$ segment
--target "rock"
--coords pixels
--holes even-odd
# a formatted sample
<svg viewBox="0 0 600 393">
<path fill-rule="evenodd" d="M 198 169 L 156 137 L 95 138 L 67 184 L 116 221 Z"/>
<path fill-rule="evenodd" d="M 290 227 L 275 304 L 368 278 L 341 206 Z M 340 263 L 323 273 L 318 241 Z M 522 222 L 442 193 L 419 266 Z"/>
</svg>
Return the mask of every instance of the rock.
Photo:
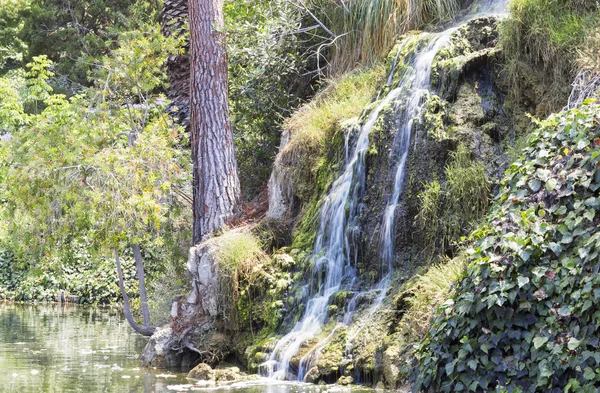
<svg viewBox="0 0 600 393">
<path fill-rule="evenodd" d="M 391 389 L 396 389 L 400 374 L 400 369 L 397 363 L 398 363 L 400 356 L 400 351 L 399 347 L 395 346 L 391 346 L 384 351 L 383 356 L 383 372 L 385 380 Z"/>
<path fill-rule="evenodd" d="M 204 381 L 209 381 L 215 379 L 215 372 L 208 364 L 204 363 L 200 363 L 195 367 L 188 373 L 188 378 Z"/>
<path fill-rule="evenodd" d="M 381 381 L 380 381 L 375 385 L 375 389 L 380 390 L 385 390 L 385 384 Z"/>
<path fill-rule="evenodd" d="M 304 381 L 308 383 L 317 383 L 321 376 L 318 367 L 314 366 L 307 372 L 304 378 Z"/>
<path fill-rule="evenodd" d="M 218 382 L 231 381 L 235 381 L 239 379 L 240 379 L 239 368 L 235 367 L 233 368 L 216 369 L 214 373 L 215 379 Z"/>
<path fill-rule="evenodd" d="M 187 267 L 192 277 L 193 289 L 187 299 L 187 303 L 194 304 L 198 307 L 197 313 L 215 318 L 219 312 L 218 302 L 220 291 L 218 265 L 215 256 L 216 250 L 218 250 L 216 239 L 210 239 L 194 247 L 190 248 Z"/>
<path fill-rule="evenodd" d="M 181 363 L 182 354 L 171 349 L 178 343 L 177 337 L 170 326 L 165 326 L 156 329 L 143 351 L 141 360 L 146 365 L 155 367 L 168 368 L 179 367 Z"/>
<path fill-rule="evenodd" d="M 343 386 L 352 384 L 354 381 L 353 377 L 351 376 L 344 376 L 340 377 L 337 383 L 340 385 L 344 385 Z"/>
<path fill-rule="evenodd" d="M 266 218 L 279 219 L 284 218 L 290 206 L 292 197 L 290 195 L 287 169 L 285 165 L 283 165 L 280 154 L 278 154 L 275 161 L 272 173 L 268 182 L 269 208 L 266 214 Z M 290 134 L 288 130 L 284 130 L 281 136 L 280 151 L 284 150 L 290 139 Z"/>
</svg>

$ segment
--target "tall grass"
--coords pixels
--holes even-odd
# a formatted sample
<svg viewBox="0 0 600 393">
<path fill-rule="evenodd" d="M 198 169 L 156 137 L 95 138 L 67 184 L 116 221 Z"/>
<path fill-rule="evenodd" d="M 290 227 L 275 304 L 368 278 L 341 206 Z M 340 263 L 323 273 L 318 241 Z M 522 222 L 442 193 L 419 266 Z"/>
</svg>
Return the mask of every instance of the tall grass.
<svg viewBox="0 0 600 393">
<path fill-rule="evenodd" d="M 358 64 L 370 64 L 377 60 L 385 57 L 393 45 L 397 35 L 420 27 L 425 24 L 447 18 L 455 14 L 459 9 L 460 0 L 349 0 L 345 1 L 313 0 L 310 6 L 338 38 L 331 46 L 330 61 L 330 72 L 337 73 L 344 72 L 354 68 Z"/>
<path fill-rule="evenodd" d="M 464 144 L 460 144 L 456 150 L 450 154 L 450 160 L 445 169 L 445 176 L 446 180 L 442 185 L 437 181 L 425 184 L 418 196 L 420 207 L 415 220 L 424 238 L 425 250 L 430 253 L 434 252 L 439 245 L 440 254 L 452 248 L 461 236 L 472 229 L 488 210 L 491 187 L 489 179 L 486 173 L 486 166 L 482 163 L 472 159 L 470 151 Z"/>
<path fill-rule="evenodd" d="M 553 111 L 565 104 L 571 83 L 576 75 L 578 52 L 583 47 L 586 36 L 593 27 L 599 24 L 599 9 L 596 1 L 572 0 L 513 0 L 510 4 L 510 17 L 502 23 L 501 40 L 505 57 L 505 72 L 511 88 L 511 99 L 515 102 L 519 100 L 524 90 L 533 87 L 542 92 L 546 104 L 547 112 Z"/>
<path fill-rule="evenodd" d="M 452 289 L 452 284 L 460 277 L 466 266 L 466 260 L 461 257 L 451 259 L 446 259 L 439 264 L 432 265 L 425 274 L 416 276 L 411 283 L 408 289 L 404 293 L 407 299 L 407 310 L 400 322 L 398 330 L 412 338 L 416 341 L 422 338 L 427 331 L 430 319 L 433 315 L 434 310 L 447 298 Z"/>
</svg>

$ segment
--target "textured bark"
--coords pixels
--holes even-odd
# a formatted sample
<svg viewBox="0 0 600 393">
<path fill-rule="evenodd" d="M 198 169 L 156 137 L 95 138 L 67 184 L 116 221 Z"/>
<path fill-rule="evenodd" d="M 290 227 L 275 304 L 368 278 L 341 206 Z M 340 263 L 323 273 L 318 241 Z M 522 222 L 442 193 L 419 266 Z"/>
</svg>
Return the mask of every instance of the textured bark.
<svg viewBox="0 0 600 393">
<path fill-rule="evenodd" d="M 178 116 L 186 126 L 189 124 L 189 99 L 190 77 L 189 42 L 185 44 L 185 53 L 178 55 L 170 55 L 167 59 L 167 72 L 169 80 L 169 86 L 167 90 L 167 95 L 178 108 L 179 112 Z M 172 35 L 177 36 L 184 34 L 188 23 L 188 0 L 165 0 L 161 15 L 162 23 L 162 34 L 168 37 Z"/>
<path fill-rule="evenodd" d="M 119 285 L 123 299 L 123 312 L 128 322 L 133 329 L 140 334 L 146 336 L 151 336 L 157 328 L 150 326 L 141 326 L 137 324 L 131 313 L 131 309 L 128 296 L 125 288 L 124 283 L 123 274 L 118 251 L 119 250 L 114 250 L 115 255 L 115 259 L 118 275 L 119 281 Z"/>
<path fill-rule="evenodd" d="M 139 291 L 143 323 L 145 327 L 150 327 L 150 316 L 145 285 L 145 274 L 144 272 L 143 261 L 139 244 L 134 244 L 132 247 L 135 260 L 139 286 Z"/>
<path fill-rule="evenodd" d="M 223 26 L 223 0 L 190 0 L 189 5 L 190 37 L 190 60 L 191 68 L 190 87 L 191 137 L 193 164 L 194 213 L 193 240 L 197 243 L 225 224 L 235 214 L 240 192 L 240 188 L 235 157 L 233 136 L 229 116 L 227 90 L 227 60 L 224 34 L 220 31 Z"/>
</svg>

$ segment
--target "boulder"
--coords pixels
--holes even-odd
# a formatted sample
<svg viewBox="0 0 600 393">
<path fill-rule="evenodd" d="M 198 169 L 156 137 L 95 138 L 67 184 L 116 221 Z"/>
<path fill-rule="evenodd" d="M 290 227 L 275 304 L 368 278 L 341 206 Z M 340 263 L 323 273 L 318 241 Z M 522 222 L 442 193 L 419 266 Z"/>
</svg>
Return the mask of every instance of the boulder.
<svg viewBox="0 0 600 393">
<path fill-rule="evenodd" d="M 204 381 L 209 381 L 215 379 L 215 372 L 208 364 L 204 363 L 200 363 L 195 367 L 188 373 L 188 378 Z"/>
<path fill-rule="evenodd" d="M 307 372 L 304 378 L 304 381 L 308 383 L 317 383 L 319 380 L 321 376 L 318 367 L 314 366 Z"/>
<path fill-rule="evenodd" d="M 401 355 L 400 350 L 398 346 L 392 346 L 383 351 L 383 374 L 388 387 L 392 389 L 396 389 L 400 376 L 400 367 L 398 364 Z"/>
</svg>

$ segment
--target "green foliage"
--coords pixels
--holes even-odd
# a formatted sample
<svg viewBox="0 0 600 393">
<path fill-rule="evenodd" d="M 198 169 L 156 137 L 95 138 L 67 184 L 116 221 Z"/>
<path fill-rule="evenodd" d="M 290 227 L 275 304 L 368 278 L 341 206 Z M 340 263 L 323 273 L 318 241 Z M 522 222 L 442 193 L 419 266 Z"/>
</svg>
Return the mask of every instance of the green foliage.
<svg viewBox="0 0 600 393">
<path fill-rule="evenodd" d="M 426 244 L 430 247 L 434 248 L 436 244 L 439 230 L 439 220 L 441 204 L 443 194 L 441 186 L 438 181 L 434 181 L 424 185 L 423 189 L 418 195 L 420 205 L 420 209 L 416 218 L 416 222 L 418 223 L 420 229 L 424 234 Z M 435 251 L 434 249 L 430 251 Z"/>
<path fill-rule="evenodd" d="M 9 69 L 14 67 L 22 61 L 22 55 L 26 48 L 26 44 L 19 37 L 24 25 L 22 15 L 27 12 L 30 6 L 30 0 L 0 0 L 0 75 Z"/>
<path fill-rule="evenodd" d="M 426 184 L 418 196 L 420 203 L 420 209 L 415 221 L 424 235 L 426 247 L 433 253 L 439 244 L 442 252 L 449 249 L 453 244 L 474 227 L 478 220 L 487 212 L 490 194 L 490 182 L 486 173 L 485 165 L 472 159 L 471 154 L 467 147 L 462 144 L 450 155 L 450 161 L 445 170 L 446 181 L 442 184 L 437 181 Z"/>
<path fill-rule="evenodd" d="M 0 299 L 8 299 L 14 301 L 59 301 L 59 295 L 63 290 L 67 301 L 75 301 L 81 304 L 107 304 L 117 302 L 121 296 L 117 282 L 117 278 L 113 261 L 105 259 L 95 260 L 87 250 L 88 243 L 69 242 L 69 248 L 62 255 L 49 256 L 34 268 L 29 268 L 26 264 L 20 263 L 10 251 L 3 251 L 0 255 Z M 131 257 L 123 258 L 123 265 L 125 285 L 131 293 L 136 293 L 137 286 L 135 265 Z M 150 277 L 155 272 L 150 269 Z"/>
<path fill-rule="evenodd" d="M 510 16 L 501 25 L 501 39 L 505 61 L 504 71 L 509 80 L 512 101 L 516 102 L 524 95 L 529 95 L 522 89 L 542 89 L 546 108 L 545 114 L 563 106 L 570 90 L 570 86 L 575 76 L 578 51 L 582 49 L 586 35 L 598 22 L 598 6 L 594 2 L 562 0 L 515 0 L 510 3 Z"/>
<path fill-rule="evenodd" d="M 120 31 L 132 30 L 145 23 L 156 22 L 161 3 L 156 0 L 139 0 L 134 2 L 119 0 L 85 0 L 73 2 L 56 0 L 33 1 L 21 17 L 22 26 L 18 36 L 28 47 L 25 54 L 25 61 L 31 61 L 35 56 L 46 55 L 55 63 L 57 73 L 65 75 L 71 80 L 87 86 L 88 72 L 99 57 L 108 53 L 118 39 Z"/>
<path fill-rule="evenodd" d="M 250 2 L 246 0 L 233 0 L 225 3 L 224 9 L 228 39 L 227 44 L 229 67 L 229 85 L 231 122 L 234 132 L 239 173 L 244 188 L 243 192 L 245 199 L 250 199 L 257 195 L 269 177 L 273 159 L 277 152 L 283 119 L 291 114 L 293 109 L 300 103 L 300 98 L 312 90 L 307 85 L 308 79 L 299 76 L 307 61 L 298 54 L 299 36 L 292 33 L 301 27 L 298 10 L 285 0 L 269 0 L 261 2 Z"/>
<path fill-rule="evenodd" d="M 413 375 L 415 391 L 453 392 L 458 391 L 593 391 L 600 381 L 598 347 L 600 279 L 598 258 L 600 233 L 598 229 L 600 176 L 600 106 L 589 99 L 580 109 L 563 112 L 539 123 L 539 128 L 531 137 L 523 159 L 513 163 L 505 175 L 500 193 L 487 221 L 492 225 L 475 233 L 476 243 L 467 253 L 470 263 L 465 273 L 458 281 L 455 294 L 440 306 L 427 336 L 420 346 L 417 355 L 418 363 Z"/>
<path fill-rule="evenodd" d="M 48 299 L 64 289 L 90 303 L 114 301 L 119 297 L 113 263 L 102 258 L 112 248 L 126 249 L 131 243 L 142 243 L 148 262 L 146 267 L 150 275 L 163 264 L 181 255 L 180 248 L 189 237 L 189 212 L 180 196 L 189 183 L 189 156 L 179 146 L 185 137 L 182 131 L 164 112 L 168 101 L 153 92 L 161 88 L 165 80 L 163 65 L 167 55 L 178 50 L 180 43 L 176 38 L 163 38 L 157 25 L 146 25 L 143 31 L 121 33 L 118 48 L 98 62 L 94 86 L 69 99 L 54 92 L 49 83 L 53 75 L 51 61 L 45 56 L 35 57 L 26 74 L 11 73 L 0 79 L 0 128 L 11 136 L 1 143 L 0 156 L 3 163 L 0 171 L 3 221 L 2 245 L 15 253 L 21 271 L 29 269 L 28 277 L 21 282 L 14 296 L 19 299 Z M 89 257 L 73 256 L 73 244 L 85 242 Z M 134 281 L 126 271 L 127 283 Z"/>
</svg>

